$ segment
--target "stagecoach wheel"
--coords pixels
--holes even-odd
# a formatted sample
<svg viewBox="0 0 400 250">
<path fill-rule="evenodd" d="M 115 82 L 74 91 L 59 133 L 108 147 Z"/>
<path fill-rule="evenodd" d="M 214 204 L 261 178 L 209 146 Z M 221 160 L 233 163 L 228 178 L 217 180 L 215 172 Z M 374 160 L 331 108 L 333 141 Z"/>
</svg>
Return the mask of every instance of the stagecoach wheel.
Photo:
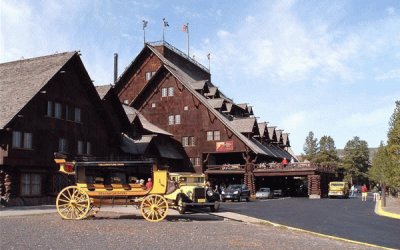
<svg viewBox="0 0 400 250">
<path fill-rule="evenodd" d="M 168 210 L 168 204 L 166 199 L 162 196 L 153 194 L 153 195 L 146 196 L 142 201 L 141 204 L 140 209 L 142 214 L 145 219 L 151 222 L 157 222 L 162 220 L 166 217 Z"/>
<path fill-rule="evenodd" d="M 72 220 L 79 220 L 85 218 L 87 214 L 91 209 L 89 196 L 84 190 L 78 187 L 74 186 L 70 186 L 65 188 L 61 191 L 57 197 L 56 204 L 57 211 L 63 219 Z"/>
</svg>

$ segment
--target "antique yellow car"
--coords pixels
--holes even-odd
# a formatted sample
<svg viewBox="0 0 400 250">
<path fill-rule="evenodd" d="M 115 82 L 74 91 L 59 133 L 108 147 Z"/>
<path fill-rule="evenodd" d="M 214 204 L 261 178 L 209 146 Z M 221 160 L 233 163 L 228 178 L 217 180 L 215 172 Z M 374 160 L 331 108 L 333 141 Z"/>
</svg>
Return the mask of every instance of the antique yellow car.
<svg viewBox="0 0 400 250">
<path fill-rule="evenodd" d="M 172 206 L 177 209 L 180 214 L 184 214 L 188 208 L 202 207 L 209 207 L 212 212 L 216 212 L 219 208 L 220 204 L 219 202 L 220 198 L 219 194 L 212 191 L 212 189 L 206 186 L 205 175 L 203 174 L 178 172 L 174 173 L 169 173 L 169 179 L 176 183 L 176 190 L 165 195 L 164 196 L 167 200 L 172 201 Z"/>
<path fill-rule="evenodd" d="M 349 190 L 348 183 L 346 182 L 335 181 L 329 183 L 329 189 L 328 196 L 329 198 L 336 197 L 348 198 L 349 196 Z"/>
<path fill-rule="evenodd" d="M 78 220 L 86 218 L 94 208 L 99 208 L 103 206 L 126 205 L 135 205 L 140 206 L 140 210 L 143 217 L 148 221 L 155 222 L 163 220 L 166 216 L 168 211 L 169 205 L 167 199 L 163 197 L 168 191 L 173 192 L 176 188 L 174 183 L 168 180 L 168 171 L 156 165 L 154 161 L 150 160 L 116 161 L 94 161 L 68 162 L 64 159 L 55 159 L 55 161 L 60 167 L 60 172 L 66 174 L 75 176 L 76 184 L 65 188 L 58 194 L 56 202 L 56 207 L 59 214 L 63 219 L 74 220 Z M 137 183 L 138 176 L 146 176 L 152 176 L 153 183 L 151 188 L 147 188 L 143 183 Z"/>
</svg>

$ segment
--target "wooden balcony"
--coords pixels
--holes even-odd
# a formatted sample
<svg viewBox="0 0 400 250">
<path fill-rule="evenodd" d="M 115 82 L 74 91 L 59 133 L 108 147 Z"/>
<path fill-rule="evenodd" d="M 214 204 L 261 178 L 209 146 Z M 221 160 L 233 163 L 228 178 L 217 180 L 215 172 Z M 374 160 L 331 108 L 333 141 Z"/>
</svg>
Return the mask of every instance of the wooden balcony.
<svg viewBox="0 0 400 250">
<path fill-rule="evenodd" d="M 221 165 L 210 165 L 206 166 L 206 173 L 225 173 L 236 174 L 234 173 L 240 174 L 244 174 L 245 172 L 245 165 L 235 164 L 225 164 Z"/>
</svg>

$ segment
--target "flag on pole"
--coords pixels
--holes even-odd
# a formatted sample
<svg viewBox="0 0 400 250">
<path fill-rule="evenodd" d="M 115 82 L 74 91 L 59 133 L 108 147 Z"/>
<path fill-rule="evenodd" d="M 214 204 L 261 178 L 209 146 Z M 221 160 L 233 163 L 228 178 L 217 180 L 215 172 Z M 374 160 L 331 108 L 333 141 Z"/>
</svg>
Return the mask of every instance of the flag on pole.
<svg viewBox="0 0 400 250">
<path fill-rule="evenodd" d="M 208 60 L 210 60 L 210 53 L 208 53 L 207 56 Z"/>
<path fill-rule="evenodd" d="M 164 27 L 169 27 L 169 25 L 165 18 L 163 18 L 163 21 Z"/>
<path fill-rule="evenodd" d="M 182 32 L 188 33 L 188 25 L 186 24 L 185 23 L 182 27 Z"/>
<path fill-rule="evenodd" d="M 142 20 L 143 24 L 143 29 L 145 29 L 147 27 L 148 21 L 144 20 Z"/>
</svg>

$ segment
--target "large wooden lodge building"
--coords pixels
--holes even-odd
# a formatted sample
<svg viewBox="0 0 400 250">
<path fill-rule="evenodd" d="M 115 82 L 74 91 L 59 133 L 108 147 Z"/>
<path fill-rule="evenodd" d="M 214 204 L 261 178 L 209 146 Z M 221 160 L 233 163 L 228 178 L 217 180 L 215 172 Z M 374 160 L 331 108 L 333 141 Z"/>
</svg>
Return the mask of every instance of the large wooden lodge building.
<svg viewBox="0 0 400 250">
<path fill-rule="evenodd" d="M 254 115 L 252 107 L 247 104 L 239 104 L 223 94 L 213 83 L 208 69 L 163 40 L 162 42 L 146 43 L 144 47 L 113 85 L 94 86 L 80 58 L 79 52 L 70 52 L 0 64 L 0 195 L 2 203 L 9 205 L 27 205 L 51 203 L 59 190 L 73 181 L 57 173 L 57 167 L 53 161 L 53 153 L 61 153 L 71 158 L 105 157 L 109 159 L 144 156 L 156 158 L 159 164 L 169 165 L 171 171 L 192 171 L 205 174 L 216 184 L 246 183 L 253 194 L 259 187 L 268 186 L 272 176 L 285 179 L 282 185 L 289 185 L 288 180 L 301 176 L 308 178 L 308 194 L 320 196 L 326 192 L 327 183 L 336 171 L 332 168 L 305 163 L 298 163 L 290 147 L 289 134 L 265 122 L 259 122 Z M 283 169 L 280 163 L 284 158 L 296 161 Z"/>
</svg>

